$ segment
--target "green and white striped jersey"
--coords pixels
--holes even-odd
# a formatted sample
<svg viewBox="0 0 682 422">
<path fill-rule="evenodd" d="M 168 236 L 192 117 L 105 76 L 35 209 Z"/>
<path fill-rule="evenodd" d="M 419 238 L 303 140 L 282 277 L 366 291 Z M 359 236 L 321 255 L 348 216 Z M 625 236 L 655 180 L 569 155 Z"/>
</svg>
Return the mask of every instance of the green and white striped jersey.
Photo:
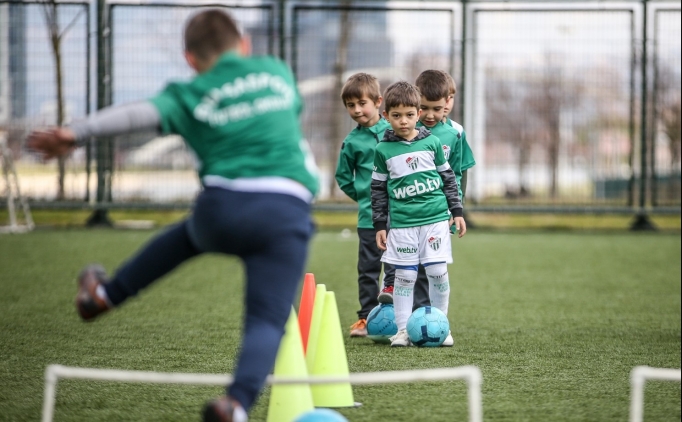
<svg viewBox="0 0 682 422">
<path fill-rule="evenodd" d="M 413 227 L 436 223 L 450 218 L 449 203 L 444 192 L 444 181 L 440 173 L 450 170 L 450 166 L 445 158 L 440 140 L 426 129 L 421 127 L 417 136 L 410 142 L 396 136 L 391 130 L 387 131 L 384 140 L 378 144 L 375 151 L 374 170 L 372 177 L 374 181 L 386 183 L 391 228 Z M 451 202 L 461 208 L 458 196 L 454 173 L 452 177 L 454 190 Z"/>
</svg>

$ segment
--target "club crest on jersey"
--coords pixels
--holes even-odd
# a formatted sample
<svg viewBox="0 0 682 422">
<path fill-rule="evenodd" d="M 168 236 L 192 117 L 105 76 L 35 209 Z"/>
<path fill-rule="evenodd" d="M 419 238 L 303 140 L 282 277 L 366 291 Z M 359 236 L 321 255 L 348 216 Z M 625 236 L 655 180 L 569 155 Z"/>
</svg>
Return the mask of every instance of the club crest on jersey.
<svg viewBox="0 0 682 422">
<path fill-rule="evenodd" d="M 416 170 L 418 166 L 419 162 L 419 158 L 417 157 L 408 157 L 406 160 L 407 165 L 413 170 Z"/>
<path fill-rule="evenodd" d="M 445 145 L 442 146 L 442 147 L 445 159 L 448 160 L 449 158 L 450 152 L 451 150 L 449 146 Z"/>
<path fill-rule="evenodd" d="M 437 251 L 439 248 L 441 243 L 441 239 L 438 237 L 433 236 L 428 239 L 428 243 L 431 248 L 435 251 Z"/>
</svg>

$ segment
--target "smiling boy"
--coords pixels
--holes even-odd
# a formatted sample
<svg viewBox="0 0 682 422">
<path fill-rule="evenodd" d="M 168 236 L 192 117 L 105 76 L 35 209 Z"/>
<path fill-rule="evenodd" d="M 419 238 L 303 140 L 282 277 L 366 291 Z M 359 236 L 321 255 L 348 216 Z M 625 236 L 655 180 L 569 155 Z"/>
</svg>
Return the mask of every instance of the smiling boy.
<svg viewBox="0 0 682 422">
<path fill-rule="evenodd" d="M 384 265 L 384 287 L 380 293 L 379 280 L 382 267 L 381 252 L 376 245 L 372 221 L 370 197 L 370 186 L 375 147 L 384 136 L 384 131 L 391 126 L 383 119 L 379 110 L 383 100 L 378 80 L 372 75 L 365 73 L 357 73 L 348 78 L 342 89 L 341 98 L 350 117 L 357 125 L 344 140 L 338 160 L 335 178 L 341 190 L 349 197 L 358 203 L 358 217 L 357 230 L 359 241 L 357 269 L 358 277 L 358 291 L 360 308 L 357 312 L 358 320 L 350 328 L 350 337 L 363 337 L 367 336 L 366 319 L 370 311 L 379 304 L 379 300 L 392 304 L 393 280 L 393 267 L 388 264 Z"/>
</svg>

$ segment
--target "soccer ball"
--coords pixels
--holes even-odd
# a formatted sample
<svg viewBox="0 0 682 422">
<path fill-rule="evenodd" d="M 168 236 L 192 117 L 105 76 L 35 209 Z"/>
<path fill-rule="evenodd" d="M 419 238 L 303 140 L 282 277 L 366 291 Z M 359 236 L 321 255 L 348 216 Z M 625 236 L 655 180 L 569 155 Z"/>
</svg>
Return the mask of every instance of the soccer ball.
<svg viewBox="0 0 682 422">
<path fill-rule="evenodd" d="M 407 332 L 411 342 L 416 346 L 425 347 L 438 347 L 444 342 L 449 332 L 449 322 L 446 315 L 436 307 L 429 306 L 419 308 L 412 313 L 407 322 Z"/>
<path fill-rule="evenodd" d="M 390 337 L 396 334 L 398 330 L 395 321 L 395 317 L 393 304 L 381 304 L 372 309 L 367 318 L 367 326 L 368 338 L 369 338 L 378 343 L 390 343 Z"/>
<path fill-rule="evenodd" d="M 331 409 L 316 409 L 305 413 L 297 418 L 294 422 L 349 422 L 344 416 L 337 412 Z"/>
</svg>

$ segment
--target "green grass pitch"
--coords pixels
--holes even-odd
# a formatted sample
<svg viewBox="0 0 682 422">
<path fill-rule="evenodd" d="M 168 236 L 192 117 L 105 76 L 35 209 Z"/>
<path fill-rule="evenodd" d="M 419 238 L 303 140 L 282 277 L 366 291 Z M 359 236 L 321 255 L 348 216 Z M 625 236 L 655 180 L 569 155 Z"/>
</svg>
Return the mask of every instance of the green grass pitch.
<svg viewBox="0 0 682 422">
<path fill-rule="evenodd" d="M 345 338 L 350 371 L 357 372 L 477 365 L 483 373 L 483 412 L 485 421 L 627 421 L 629 401 L 629 372 L 635 365 L 680 368 L 680 349 L 680 234 L 493 232 L 472 230 L 464 239 L 454 239 L 455 263 L 450 266 L 451 293 L 450 320 L 456 347 L 432 349 L 406 348 L 397 350 L 362 339 Z M 72 366 L 172 372 L 231 373 L 238 345 L 241 316 L 242 270 L 236 259 L 208 255 L 188 263 L 121 308 L 92 323 L 81 323 L 74 311 L 75 275 L 86 262 L 101 262 L 108 270 L 116 267 L 155 233 L 150 231 L 74 230 L 39 230 L 25 235 L 0 235 L 0 421 L 35 421 L 40 419 L 46 365 L 55 363 Z M 58 383 L 55 421 L 198 421 L 202 403 L 220 393 L 223 388 L 65 380 Z M 354 386 L 354 399 L 364 404 L 358 409 L 339 409 L 351 422 L 467 420 L 466 389 L 463 381 Z M 344 335 L 356 318 L 357 294 L 355 275 L 357 238 L 344 238 L 335 232 L 319 232 L 314 241 L 307 269 L 336 294 Z M 680 421 L 680 383 L 649 382 L 645 392 L 645 421 Z M 267 389 L 250 417 L 255 421 L 265 421 L 269 395 Z"/>
</svg>

